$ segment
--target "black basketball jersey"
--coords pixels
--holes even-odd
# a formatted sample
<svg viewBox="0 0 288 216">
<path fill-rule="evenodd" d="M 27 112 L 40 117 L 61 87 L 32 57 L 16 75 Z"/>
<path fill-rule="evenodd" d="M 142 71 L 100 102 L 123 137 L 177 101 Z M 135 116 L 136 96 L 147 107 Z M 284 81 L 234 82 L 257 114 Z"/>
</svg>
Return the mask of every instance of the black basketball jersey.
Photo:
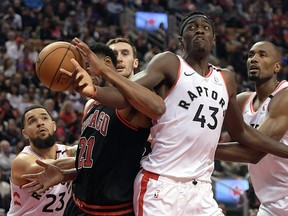
<svg viewBox="0 0 288 216">
<path fill-rule="evenodd" d="M 133 198 L 133 186 L 134 180 L 140 168 L 140 160 L 144 152 L 144 148 L 150 131 L 148 128 L 135 128 L 119 116 L 116 109 L 101 105 L 94 103 L 86 115 L 83 120 L 76 161 L 76 165 L 78 172 L 77 178 L 73 181 L 73 191 L 76 197 L 88 204 L 95 205 L 115 205 L 127 202 L 131 202 Z"/>
</svg>

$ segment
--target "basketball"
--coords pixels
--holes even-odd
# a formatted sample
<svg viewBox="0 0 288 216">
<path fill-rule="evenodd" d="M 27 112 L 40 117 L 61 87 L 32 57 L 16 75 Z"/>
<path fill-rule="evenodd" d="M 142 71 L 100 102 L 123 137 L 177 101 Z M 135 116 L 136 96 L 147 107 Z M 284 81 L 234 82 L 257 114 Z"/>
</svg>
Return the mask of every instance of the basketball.
<svg viewBox="0 0 288 216">
<path fill-rule="evenodd" d="M 39 79 L 43 85 L 50 89 L 54 91 L 64 91 L 70 89 L 69 77 L 67 75 L 60 72 L 60 68 L 66 69 L 67 71 L 74 72 L 75 66 L 69 61 L 73 58 L 82 66 L 84 65 L 84 61 L 81 55 L 74 45 L 68 42 L 60 41 L 54 42 L 49 44 L 42 49 L 39 54 L 36 64 L 36 73 Z"/>
</svg>

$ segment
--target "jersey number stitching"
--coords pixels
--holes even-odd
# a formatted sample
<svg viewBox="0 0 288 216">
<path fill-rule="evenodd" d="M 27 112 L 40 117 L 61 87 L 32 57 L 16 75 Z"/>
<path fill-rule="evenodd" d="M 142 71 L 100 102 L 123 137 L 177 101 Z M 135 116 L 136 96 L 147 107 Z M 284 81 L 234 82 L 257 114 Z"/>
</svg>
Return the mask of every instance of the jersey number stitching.
<svg viewBox="0 0 288 216">
<path fill-rule="evenodd" d="M 80 148 L 78 163 L 78 169 L 85 168 L 91 168 L 93 163 L 92 154 L 94 146 L 95 137 L 93 135 L 92 138 L 91 136 L 87 142 L 87 139 L 84 137 L 82 137 L 79 141 L 79 150 Z"/>
<path fill-rule="evenodd" d="M 45 212 L 52 212 L 54 211 L 53 208 L 49 208 L 57 201 L 57 196 L 53 194 L 47 194 L 46 197 L 47 199 L 52 198 L 51 202 L 50 202 L 46 205 L 44 206 L 42 211 Z M 60 207 L 55 208 L 55 211 L 61 211 L 64 207 L 64 202 L 65 192 L 63 192 L 59 194 L 59 201 L 61 205 L 60 206 Z"/>
<path fill-rule="evenodd" d="M 197 121 L 201 123 L 201 127 L 204 128 L 206 121 L 205 115 L 201 115 L 201 113 L 203 109 L 204 105 L 202 104 L 201 103 L 193 119 L 193 121 Z M 219 110 L 218 108 L 209 106 L 209 110 L 211 110 L 212 111 L 211 116 L 213 120 L 214 123 L 212 124 L 208 123 L 207 126 L 212 130 L 213 130 L 217 127 L 218 121 L 216 117 L 216 113 L 217 114 Z"/>
</svg>

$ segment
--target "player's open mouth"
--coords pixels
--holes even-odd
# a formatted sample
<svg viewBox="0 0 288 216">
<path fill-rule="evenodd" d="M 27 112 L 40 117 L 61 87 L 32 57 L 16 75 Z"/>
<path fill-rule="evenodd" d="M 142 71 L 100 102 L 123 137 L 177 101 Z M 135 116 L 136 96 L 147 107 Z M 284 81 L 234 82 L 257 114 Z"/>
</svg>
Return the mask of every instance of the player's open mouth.
<svg viewBox="0 0 288 216">
<path fill-rule="evenodd" d="M 252 65 L 249 67 L 249 71 L 250 73 L 253 72 L 258 72 L 259 71 L 259 67 L 256 65 Z"/>
<path fill-rule="evenodd" d="M 123 68 L 125 67 L 119 66 L 115 69 L 117 69 L 117 72 L 121 72 L 125 69 Z"/>
<path fill-rule="evenodd" d="M 37 132 L 41 134 L 46 134 L 47 132 L 48 131 L 44 128 L 41 129 Z"/>
</svg>

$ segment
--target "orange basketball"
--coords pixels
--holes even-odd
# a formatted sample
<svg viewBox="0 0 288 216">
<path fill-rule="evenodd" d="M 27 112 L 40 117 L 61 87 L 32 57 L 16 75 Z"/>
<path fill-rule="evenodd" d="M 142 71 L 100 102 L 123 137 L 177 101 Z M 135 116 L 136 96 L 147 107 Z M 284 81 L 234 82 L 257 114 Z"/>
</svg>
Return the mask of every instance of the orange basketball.
<svg viewBox="0 0 288 216">
<path fill-rule="evenodd" d="M 60 41 L 49 44 L 42 49 L 38 56 L 38 59 L 36 65 L 36 73 L 40 81 L 48 88 L 54 91 L 64 91 L 70 89 L 69 77 L 67 75 L 60 72 L 60 68 L 66 69 L 68 71 L 73 72 L 75 68 L 73 64 L 69 61 L 73 58 L 82 66 L 84 65 L 84 61 L 82 56 L 73 44 L 67 42 Z"/>
</svg>

